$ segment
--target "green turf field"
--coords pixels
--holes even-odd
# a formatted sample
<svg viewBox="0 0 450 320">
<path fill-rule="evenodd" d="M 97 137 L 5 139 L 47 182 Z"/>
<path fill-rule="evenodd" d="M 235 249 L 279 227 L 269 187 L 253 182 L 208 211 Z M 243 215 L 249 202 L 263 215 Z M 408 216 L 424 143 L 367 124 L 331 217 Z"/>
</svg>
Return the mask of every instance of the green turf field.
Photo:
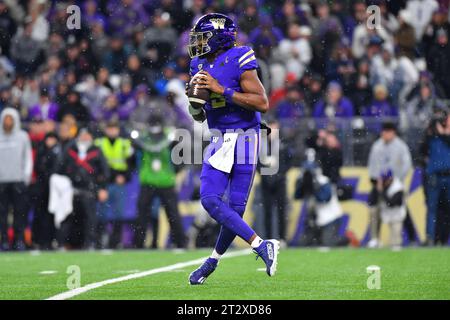
<svg viewBox="0 0 450 320">
<path fill-rule="evenodd" d="M 187 280 L 188 274 L 196 267 L 190 266 L 103 286 L 73 297 L 73 299 L 450 299 L 450 249 L 446 248 L 439 249 L 417 248 L 393 252 L 387 249 L 379 250 L 355 249 L 337 249 L 326 251 L 315 249 L 290 249 L 282 250 L 279 257 L 278 274 L 271 279 L 261 270 L 263 263 L 251 254 L 224 259 L 216 271 L 203 286 L 189 286 Z M 67 266 L 78 265 L 81 271 L 81 286 L 148 270 L 193 260 L 206 256 L 210 250 L 181 252 L 159 251 L 70 252 L 40 253 L 0 253 L 0 299 L 45 299 L 68 290 L 66 283 L 68 277 Z M 381 269 L 381 290 L 369 290 L 366 285 L 368 276 L 366 269 L 370 265 L 378 265 Z"/>
</svg>

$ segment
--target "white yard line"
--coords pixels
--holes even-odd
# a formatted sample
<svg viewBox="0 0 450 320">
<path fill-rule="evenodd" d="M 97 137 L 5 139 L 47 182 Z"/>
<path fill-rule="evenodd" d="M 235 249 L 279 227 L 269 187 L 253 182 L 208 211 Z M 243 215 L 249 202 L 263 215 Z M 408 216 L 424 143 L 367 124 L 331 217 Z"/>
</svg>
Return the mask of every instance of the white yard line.
<svg viewBox="0 0 450 320">
<path fill-rule="evenodd" d="M 172 271 L 176 269 L 197 265 L 201 264 L 207 257 L 204 257 L 199 259 L 178 263 L 171 265 L 163 267 L 152 269 L 145 271 L 131 274 L 124 276 L 93 283 L 74 289 L 58 294 L 46 299 L 47 300 L 64 300 L 69 299 L 89 291 L 103 286 L 121 282 L 144 277 L 155 274 L 160 273 Z M 246 255 L 252 251 L 249 249 L 245 249 L 226 254 L 221 258 L 229 258 Z M 187 278 L 185 281 L 187 282 Z"/>
<path fill-rule="evenodd" d="M 52 275 L 58 273 L 58 271 L 54 270 L 46 270 L 39 272 L 39 274 L 44 275 Z"/>
</svg>

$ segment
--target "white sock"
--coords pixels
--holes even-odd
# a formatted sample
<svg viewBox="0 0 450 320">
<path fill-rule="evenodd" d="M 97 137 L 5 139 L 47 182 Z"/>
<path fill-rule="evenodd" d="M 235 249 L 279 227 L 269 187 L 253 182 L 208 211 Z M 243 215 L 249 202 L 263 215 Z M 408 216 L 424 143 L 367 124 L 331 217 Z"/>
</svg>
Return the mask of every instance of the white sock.
<svg viewBox="0 0 450 320">
<path fill-rule="evenodd" d="M 210 257 L 211 258 L 215 259 L 219 261 L 222 255 L 218 254 L 216 250 L 214 249 Z"/>
<path fill-rule="evenodd" d="M 251 246 L 252 248 L 256 248 L 260 246 L 259 245 L 264 241 L 258 236 L 257 235 L 253 241 L 252 240 Z"/>
</svg>

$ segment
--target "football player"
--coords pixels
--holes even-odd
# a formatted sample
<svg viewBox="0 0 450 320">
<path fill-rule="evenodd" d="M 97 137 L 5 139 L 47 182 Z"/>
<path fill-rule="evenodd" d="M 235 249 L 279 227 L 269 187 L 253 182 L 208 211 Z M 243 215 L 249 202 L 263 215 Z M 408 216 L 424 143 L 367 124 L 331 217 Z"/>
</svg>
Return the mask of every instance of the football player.
<svg viewBox="0 0 450 320">
<path fill-rule="evenodd" d="M 197 89 L 209 89 L 210 98 L 201 109 L 190 106 L 190 111 L 194 119 L 202 121 L 206 119 L 209 128 L 220 131 L 225 136 L 221 137 L 213 136 L 206 156 L 203 161 L 200 192 L 201 202 L 206 211 L 222 226 L 213 253 L 199 268 L 190 274 L 189 279 L 191 285 L 203 284 L 206 279 L 215 269 L 220 259 L 237 235 L 249 244 L 266 265 L 266 273 L 272 277 L 276 271 L 279 240 L 262 240 L 244 220 L 243 216 L 254 177 L 258 155 L 261 122 L 260 115 L 268 110 L 268 100 L 264 88 L 257 75 L 258 66 L 254 51 L 249 47 L 236 45 L 236 37 L 237 29 L 232 19 L 222 14 L 213 13 L 202 16 L 190 31 L 189 54 L 192 59 L 190 71 L 191 79 L 189 85 L 197 85 Z M 228 188 L 228 202 L 223 202 L 223 196 Z M 227 137 L 227 132 L 241 132 Z"/>
</svg>

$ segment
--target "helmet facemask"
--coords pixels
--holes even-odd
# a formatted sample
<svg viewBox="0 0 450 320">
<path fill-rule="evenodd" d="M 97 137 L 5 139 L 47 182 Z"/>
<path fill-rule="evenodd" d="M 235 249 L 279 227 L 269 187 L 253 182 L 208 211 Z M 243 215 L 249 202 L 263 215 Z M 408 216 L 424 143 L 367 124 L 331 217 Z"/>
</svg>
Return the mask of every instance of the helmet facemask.
<svg viewBox="0 0 450 320">
<path fill-rule="evenodd" d="M 211 31 L 201 32 L 195 32 L 191 31 L 189 37 L 189 41 L 188 50 L 190 58 L 199 57 L 211 52 L 211 48 L 208 43 L 209 39 L 214 35 Z"/>
</svg>

